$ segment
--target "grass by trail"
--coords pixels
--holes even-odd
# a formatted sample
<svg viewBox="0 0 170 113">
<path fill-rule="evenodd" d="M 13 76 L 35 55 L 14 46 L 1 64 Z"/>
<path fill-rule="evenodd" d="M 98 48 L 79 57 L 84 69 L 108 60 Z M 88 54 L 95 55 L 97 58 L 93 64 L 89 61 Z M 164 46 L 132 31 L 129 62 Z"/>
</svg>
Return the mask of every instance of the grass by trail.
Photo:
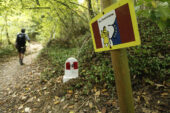
<svg viewBox="0 0 170 113">
<path fill-rule="evenodd" d="M 16 48 L 13 47 L 13 45 L 9 45 L 5 47 L 0 47 L 0 62 L 2 62 L 6 60 L 7 59 L 12 56 L 16 56 L 17 54 Z"/>
<path fill-rule="evenodd" d="M 40 57 L 40 62 L 42 58 L 43 59 L 42 61 L 44 65 L 44 62 L 47 66 L 46 68 L 42 73 L 41 79 L 44 80 L 48 80 L 52 77 L 55 77 L 57 75 L 62 75 L 64 73 L 64 69 L 65 61 L 70 57 L 76 57 L 78 49 L 79 48 L 66 48 L 60 47 L 56 45 L 52 45 L 52 46 L 47 47 L 40 53 L 42 53 Z"/>
<path fill-rule="evenodd" d="M 114 73 L 112 69 L 111 62 L 110 53 L 108 52 L 94 53 L 93 47 L 91 39 L 88 38 L 90 34 L 89 31 L 86 35 L 78 37 L 79 40 L 77 40 L 80 45 L 80 42 L 83 46 L 80 51 L 79 46 L 66 40 L 59 39 L 50 41 L 46 48 L 42 52 L 41 58 L 45 59 L 45 61 L 48 66 L 44 71 L 42 75 L 42 79 L 49 79 L 52 77 L 57 77 L 64 74 L 64 64 L 67 59 L 72 56 L 77 58 L 79 62 L 79 68 L 80 76 L 86 78 L 89 89 L 93 85 L 91 84 L 96 84 L 101 83 L 99 84 L 107 83 L 108 87 L 112 87 L 114 83 Z M 168 38 L 170 35 L 170 30 L 168 29 L 163 32 L 161 32 L 157 25 L 151 21 L 143 18 L 139 20 L 139 25 L 140 35 L 142 42 L 141 46 L 127 48 L 130 68 L 131 73 L 131 77 L 136 78 L 135 83 L 142 82 L 141 79 L 145 81 L 152 80 L 158 82 L 169 81 L 168 77 L 169 71 L 168 69 L 169 65 L 168 63 L 170 60 L 168 49 L 169 49 L 168 42 Z"/>
</svg>

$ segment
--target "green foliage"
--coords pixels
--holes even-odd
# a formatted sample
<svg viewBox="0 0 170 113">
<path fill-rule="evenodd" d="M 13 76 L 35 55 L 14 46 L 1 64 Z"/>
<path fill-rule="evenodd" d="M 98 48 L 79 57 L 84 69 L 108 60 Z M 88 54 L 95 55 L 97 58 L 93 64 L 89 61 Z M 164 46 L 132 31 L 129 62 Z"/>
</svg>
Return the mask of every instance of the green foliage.
<svg viewBox="0 0 170 113">
<path fill-rule="evenodd" d="M 32 40 L 37 39 L 40 41 L 45 42 L 45 43 L 54 38 L 58 37 L 63 38 L 67 38 L 67 40 L 72 40 L 73 42 L 77 42 L 77 41 L 76 37 L 84 32 L 85 33 L 88 29 L 88 15 L 87 11 L 81 10 L 79 9 L 85 6 L 83 6 L 79 5 L 77 0 L 43 0 L 39 0 L 39 4 L 35 1 L 25 0 L 24 1 L 20 0 L 1 0 L 0 5 L 0 29 L 2 36 L 0 37 L 0 41 L 4 40 L 5 42 L 6 40 L 6 32 L 8 32 L 10 41 L 14 43 L 15 38 L 17 33 L 20 32 L 21 27 L 22 28 L 26 28 L 29 35 L 32 39 Z M 7 28 L 7 31 L 4 29 Z M 17 8 L 16 6 L 17 3 Z"/>
<path fill-rule="evenodd" d="M 146 19 L 143 18 L 139 20 L 140 24 L 139 25 L 139 30 L 141 31 L 141 35 L 142 45 L 137 47 L 131 48 L 129 50 L 129 60 L 130 68 L 132 76 L 135 75 L 142 78 L 143 77 L 153 78 L 157 79 L 164 80 L 166 79 L 168 74 L 169 74 L 168 69 L 169 63 L 170 58 L 168 54 L 168 37 L 170 37 L 170 34 L 169 29 L 167 29 L 163 32 L 160 31 L 156 24 Z"/>
<path fill-rule="evenodd" d="M 150 78 L 156 80 L 162 81 L 167 79 L 168 78 L 168 74 L 170 73 L 168 69 L 170 60 L 170 58 L 168 54 L 168 42 L 170 35 L 169 29 L 167 29 L 163 32 L 161 32 L 158 26 L 153 22 L 147 19 L 143 18 L 142 17 L 139 21 L 139 26 L 140 34 L 142 41 L 142 45 L 140 46 L 128 48 L 129 65 L 132 77 L 136 76 L 138 78 Z M 112 69 L 111 62 L 110 53 L 108 52 L 96 53 L 94 52 L 91 40 L 90 39 L 82 49 L 80 53 L 79 59 L 80 63 L 80 74 L 82 77 L 86 77 L 86 79 L 92 83 L 107 83 L 108 87 L 112 86 L 114 81 L 114 73 Z"/>
<path fill-rule="evenodd" d="M 79 57 L 80 67 L 80 76 L 84 77 L 92 83 L 96 84 L 99 83 L 105 83 L 105 82 L 109 85 L 107 86 L 112 86 L 112 85 L 114 81 L 114 76 L 111 64 L 111 60 L 109 55 L 110 54 L 106 52 L 102 53 L 95 53 L 93 50 L 93 46 L 91 38 L 84 46 L 81 50 Z"/>
<path fill-rule="evenodd" d="M 78 9 L 80 8 L 79 6 L 76 2 L 78 1 L 74 0 L 76 1 L 65 1 L 65 2 L 62 0 L 51 0 L 49 1 L 45 1 L 47 2 L 43 3 L 44 5 L 50 8 L 51 9 L 46 10 L 45 9 L 43 13 L 42 11 L 38 18 L 41 18 L 37 21 L 40 21 L 39 26 L 38 24 L 39 28 L 37 31 L 41 34 L 38 37 L 40 38 L 45 37 L 47 40 L 44 41 L 46 41 L 49 39 L 56 38 L 56 37 L 61 38 L 67 38 L 67 40 L 71 40 L 75 42 L 77 42 L 77 41 L 76 37 L 87 30 L 88 28 L 88 24 L 86 11 L 85 13 L 81 10 Z"/>
<path fill-rule="evenodd" d="M 0 59 L 4 60 L 4 57 L 6 59 L 7 58 L 17 54 L 16 49 L 11 45 L 7 45 L 9 46 L 1 47 L 0 48 Z"/>
<path fill-rule="evenodd" d="M 82 47 L 79 51 L 81 52 L 79 54 L 78 50 L 78 49 L 75 49 L 76 45 L 70 41 L 68 41 L 62 38 L 57 40 L 58 41 L 50 41 L 45 51 L 43 55 L 52 65 L 53 69 L 51 68 L 46 69 L 45 74 L 43 75 L 53 77 L 51 76 L 56 76 L 60 75 L 64 73 L 63 70 L 64 63 L 67 58 L 74 54 L 76 58 L 76 56 L 77 52 L 78 53 L 79 67 L 80 76 L 86 80 L 88 84 L 83 88 L 84 94 L 87 94 L 89 90 L 87 89 L 91 87 L 91 84 L 106 83 L 108 87 L 111 87 L 114 83 L 114 73 L 112 69 L 111 63 L 110 52 L 95 53 L 93 49 L 93 46 L 92 41 L 89 36 L 89 31 L 84 37 L 80 38 L 82 40 L 78 43 L 82 43 Z M 143 18 L 139 19 L 139 27 L 142 44 L 141 46 L 133 47 L 129 48 L 128 51 L 129 62 L 131 74 L 131 76 L 135 76 L 138 78 L 147 78 L 162 81 L 167 79 L 170 72 L 168 70 L 170 57 L 168 55 L 168 42 L 170 35 L 169 29 L 167 29 L 163 32 L 161 32 L 158 26 L 153 22 L 147 19 Z M 83 85 L 81 84 L 77 84 L 77 88 L 81 87 Z M 55 71 L 53 70 L 57 70 L 57 72 Z"/>
<path fill-rule="evenodd" d="M 77 52 L 77 48 L 65 48 L 64 43 L 62 46 L 61 42 L 62 43 L 60 39 L 58 43 L 58 40 L 52 40 L 52 43 L 48 44 L 49 45 L 45 48 L 43 50 L 41 53 L 40 61 L 41 60 L 43 61 L 45 65 L 48 65 L 46 69 L 43 72 L 41 77 L 46 80 L 51 79 L 49 78 L 59 76 L 63 75 L 64 71 L 64 68 L 65 62 L 69 57 L 74 56 Z M 66 43 L 65 45 L 67 45 Z"/>
<path fill-rule="evenodd" d="M 140 17 L 144 17 L 149 18 L 157 24 L 162 31 L 166 29 L 166 28 L 170 26 L 170 4 L 169 0 L 161 0 L 157 1 L 149 0 L 138 0 L 136 5 L 137 11 L 137 15 Z"/>
</svg>

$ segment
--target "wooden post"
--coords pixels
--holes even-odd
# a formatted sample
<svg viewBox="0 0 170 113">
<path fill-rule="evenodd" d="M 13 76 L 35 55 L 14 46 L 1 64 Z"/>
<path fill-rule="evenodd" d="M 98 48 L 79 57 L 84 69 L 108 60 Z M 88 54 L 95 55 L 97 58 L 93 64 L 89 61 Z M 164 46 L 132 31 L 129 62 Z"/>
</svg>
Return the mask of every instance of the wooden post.
<svg viewBox="0 0 170 113">
<path fill-rule="evenodd" d="M 132 94 L 131 82 L 130 78 L 130 74 L 128 64 L 128 60 L 126 52 L 126 49 L 118 49 L 120 50 L 115 50 L 111 51 L 111 53 L 112 63 L 115 75 L 115 79 L 117 92 L 119 100 L 120 110 L 121 113 L 134 113 L 133 99 Z"/>
<path fill-rule="evenodd" d="M 119 49 L 117 50 L 113 50 L 111 51 L 112 65 L 114 70 L 115 76 L 116 88 L 118 96 L 119 101 L 120 111 L 122 113 L 134 113 L 134 108 L 133 101 L 132 90 L 131 86 L 130 73 L 128 64 L 128 60 L 127 56 L 126 49 Z M 112 4 L 116 2 L 116 0 L 101 0 L 101 6 L 102 10 Z"/>
</svg>

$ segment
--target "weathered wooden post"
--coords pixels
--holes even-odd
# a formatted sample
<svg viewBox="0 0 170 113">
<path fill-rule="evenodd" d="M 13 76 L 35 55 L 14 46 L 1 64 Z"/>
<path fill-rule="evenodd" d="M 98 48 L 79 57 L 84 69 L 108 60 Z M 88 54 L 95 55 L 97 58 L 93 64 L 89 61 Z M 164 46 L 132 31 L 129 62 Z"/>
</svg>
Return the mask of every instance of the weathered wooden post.
<svg viewBox="0 0 170 113">
<path fill-rule="evenodd" d="M 121 113 L 134 113 L 133 99 L 132 94 L 131 82 L 130 78 L 130 74 L 128 64 L 128 60 L 126 52 L 126 49 L 121 49 L 117 50 L 112 50 L 111 53 L 112 63 L 115 75 L 115 79 L 117 92 L 119 100 L 120 109 Z"/>
<path fill-rule="evenodd" d="M 123 113 L 134 113 L 134 108 L 133 101 L 132 90 L 131 86 L 130 73 L 128 64 L 128 60 L 127 56 L 126 49 L 118 49 L 116 50 L 112 50 L 111 53 L 112 63 L 115 75 L 116 88 L 118 96 L 120 108 L 120 112 Z M 116 0 L 101 0 L 101 6 L 102 10 L 112 4 L 116 2 Z"/>
</svg>

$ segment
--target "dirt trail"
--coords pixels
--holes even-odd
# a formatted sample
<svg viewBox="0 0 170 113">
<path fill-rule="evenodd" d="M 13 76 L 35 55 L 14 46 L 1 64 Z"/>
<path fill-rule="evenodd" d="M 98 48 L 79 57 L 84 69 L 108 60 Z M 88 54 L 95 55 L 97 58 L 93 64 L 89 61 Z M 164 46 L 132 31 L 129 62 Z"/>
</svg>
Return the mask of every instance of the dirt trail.
<svg viewBox="0 0 170 113">
<path fill-rule="evenodd" d="M 8 90 L 13 87 L 17 84 L 22 81 L 22 78 L 24 78 L 26 74 L 27 73 L 31 72 L 31 65 L 41 49 L 42 49 L 42 45 L 34 42 L 32 43 L 27 46 L 27 50 L 24 60 L 25 65 L 22 66 L 19 64 L 18 57 L 14 57 L 9 59 L 9 61 L 2 64 L 0 64 L 0 99 L 2 99 L 4 95 L 4 93 L 7 89 Z"/>
</svg>

